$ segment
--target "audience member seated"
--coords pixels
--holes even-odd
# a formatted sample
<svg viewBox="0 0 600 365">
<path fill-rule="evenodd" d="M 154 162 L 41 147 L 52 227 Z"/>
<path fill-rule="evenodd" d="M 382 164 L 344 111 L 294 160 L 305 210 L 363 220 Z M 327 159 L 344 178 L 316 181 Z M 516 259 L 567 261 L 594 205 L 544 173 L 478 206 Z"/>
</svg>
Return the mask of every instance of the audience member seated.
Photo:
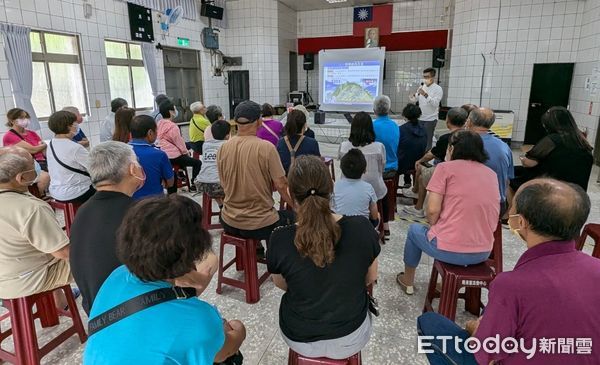
<svg viewBox="0 0 600 365">
<path fill-rule="evenodd" d="M 47 203 L 28 194 L 28 188 L 36 179 L 33 159 L 30 152 L 20 147 L 13 146 L 0 149 L 0 220 L 0 295 L 0 299 L 10 299 L 22 297 L 54 289 L 73 282 L 68 262 L 69 252 L 69 240 L 56 219 L 55 214 Z M 57 302 L 60 307 L 66 305 L 64 297 Z"/>
<path fill-rule="evenodd" d="M 133 309 L 134 314 L 112 323 L 90 336 L 83 357 L 83 362 L 87 364 L 163 364 L 167 363 L 201 365 L 223 361 L 238 351 L 246 335 L 245 327 L 238 320 L 224 321 L 214 306 L 197 298 L 210 282 L 213 267 L 206 265 L 207 257 L 215 257 L 211 250 L 211 238 L 208 232 L 201 228 L 202 211 L 199 205 L 191 199 L 176 195 L 165 197 L 152 197 L 141 201 L 128 210 L 117 237 L 117 259 L 124 264 L 113 271 L 101 287 L 94 301 L 90 315 L 91 320 L 135 297 L 163 288 L 175 290 L 174 286 L 195 288 L 195 292 L 178 298 L 147 307 Z"/>
<path fill-rule="evenodd" d="M 169 99 L 166 95 L 162 94 L 158 94 L 154 99 L 155 107 L 150 113 L 149 115 L 154 119 L 156 124 L 158 125 L 158 124 L 163 118 L 160 112 L 159 105 L 164 101 L 169 100 Z"/>
<path fill-rule="evenodd" d="M 201 102 L 195 102 L 190 105 L 190 109 L 193 115 L 190 121 L 189 130 L 190 144 L 192 148 L 196 153 L 200 154 L 204 153 L 202 147 L 205 141 L 205 131 L 211 124 L 206 117 L 206 113 L 207 109 Z"/>
<path fill-rule="evenodd" d="M 132 140 L 128 143 L 132 147 L 145 174 L 145 180 L 142 187 L 133 193 L 133 198 L 137 200 L 149 196 L 160 195 L 164 195 L 163 182 L 167 188 L 174 185 L 174 175 L 172 167 L 167 154 L 154 145 L 157 137 L 157 128 L 156 123 L 152 117 L 148 115 L 139 115 L 134 117 L 131 123 L 131 130 Z"/>
<path fill-rule="evenodd" d="M 426 150 L 428 138 L 426 128 L 418 121 L 421 114 L 421 109 L 416 105 L 411 103 L 406 106 L 402 112 L 403 117 L 406 118 L 406 122 L 400 126 L 400 138 L 398 146 L 398 175 L 404 175 L 404 188 L 410 188 L 412 181 L 410 171 L 414 169 L 415 162 L 424 156 Z"/>
<path fill-rule="evenodd" d="M 421 224 L 410 224 L 404 250 L 405 271 L 397 275 L 397 282 L 408 295 L 413 294 L 415 273 L 423 252 L 438 260 L 455 265 L 471 265 L 485 261 L 492 249 L 494 239 L 493 234 L 498 224 L 500 203 L 498 181 L 493 171 L 484 164 L 488 157 L 484 149 L 482 140 L 478 133 L 470 131 L 457 131 L 451 135 L 445 162 L 437 166 L 427 187 L 429 194 L 426 210 L 428 220 L 431 227 Z"/>
<path fill-rule="evenodd" d="M 72 141 L 72 137 L 76 134 L 77 128 L 76 116 L 70 112 L 64 111 L 59 111 L 54 113 L 49 117 L 48 124 L 49 129 L 55 134 L 54 138 L 49 142 L 48 167 L 51 179 L 49 189 L 50 195 L 57 201 L 79 204 L 85 203 L 95 192 L 90 179 L 88 171 L 89 163 L 89 152 L 81 145 Z"/>
<path fill-rule="evenodd" d="M 30 122 L 30 115 L 25 110 L 18 108 L 13 108 L 8 111 L 6 116 L 7 120 L 6 126 L 10 128 L 3 136 L 3 146 L 6 147 L 15 145 L 28 151 L 39 164 L 43 170 L 47 171 L 47 165 L 45 153 L 47 146 L 35 131 L 28 129 Z"/>
<path fill-rule="evenodd" d="M 498 137 L 490 133 L 490 129 L 495 121 L 495 114 L 490 108 L 475 108 L 470 113 L 466 123 L 467 128 L 479 134 L 483 141 L 485 151 L 488 156 L 488 160 L 484 164 L 492 169 L 497 175 L 500 192 L 500 214 L 504 215 L 508 207 L 507 200 L 507 192 L 509 180 L 514 178 L 514 170 L 512 152 L 509 146 Z"/>
<path fill-rule="evenodd" d="M 299 104 L 293 107 L 293 110 L 297 110 L 302 112 L 305 116 L 307 122 L 307 126 L 303 134 L 304 136 L 309 137 L 315 139 L 315 134 L 313 130 L 309 128 L 308 123 L 310 119 L 310 114 L 307 109 L 303 105 Z"/>
<path fill-rule="evenodd" d="M 101 123 L 99 132 L 100 142 L 103 142 L 112 140 L 115 129 L 115 114 L 120 108 L 129 106 L 126 100 L 122 98 L 116 98 L 111 101 L 111 110 L 109 113 Z"/>
<path fill-rule="evenodd" d="M 84 119 L 80 112 L 78 108 L 73 106 L 67 106 L 62 109 L 63 111 L 67 111 L 72 113 L 76 116 L 76 120 L 78 124 L 78 129 L 77 133 L 72 139 L 73 141 L 78 143 L 82 145 L 83 147 L 88 148 L 89 146 L 89 141 L 87 137 L 81 128 L 81 124 L 82 124 Z"/>
<path fill-rule="evenodd" d="M 211 105 L 207 107 L 206 116 L 211 125 L 216 121 L 219 120 L 223 120 L 224 118 L 222 110 L 219 106 L 215 105 Z M 204 135 L 205 139 L 205 142 L 210 140 L 213 139 L 212 132 L 211 133 L 211 128 L 210 126 L 205 129 Z"/>
<path fill-rule="evenodd" d="M 261 126 L 257 132 L 257 136 L 262 139 L 270 142 L 276 146 L 282 134 L 283 125 L 280 121 L 273 119 L 275 112 L 273 107 L 269 104 L 266 103 L 262 105 L 262 114 L 263 122 Z"/>
<path fill-rule="evenodd" d="M 256 134 L 261 122 L 261 106 L 251 101 L 244 101 L 235 108 L 234 115 L 238 130 L 237 134 L 221 146 L 217 156 L 218 175 L 225 195 L 220 218 L 224 231 L 237 237 L 268 240 L 273 230 L 279 226 L 293 223 L 293 213 L 286 210 L 278 211 L 274 208 L 273 187 L 290 207 L 294 206 L 289 194 L 286 175 L 276 150 L 271 143 L 258 138 Z"/>
<path fill-rule="evenodd" d="M 361 216 L 344 216 L 331 213 L 329 205 L 333 184 L 329 172 L 321 160 L 313 156 L 301 156 L 290 171 L 290 191 L 297 206 L 298 223 L 276 229 L 273 233 L 267 255 L 267 265 L 276 286 L 285 291 L 280 304 L 279 323 L 283 339 L 292 350 L 306 357 L 325 357 L 333 359 L 343 359 L 361 351 L 368 342 L 372 331 L 372 319 L 369 310 L 369 301 L 366 287 L 377 280 L 377 258 L 380 252 L 377 234 L 367 219 Z"/>
<path fill-rule="evenodd" d="M 343 176 L 334 185 L 334 193 L 332 199 L 333 211 L 338 214 L 349 216 L 363 216 L 371 220 L 375 227 L 378 225 L 379 217 L 377 206 L 377 198 L 374 190 L 371 184 L 361 179 L 362 175 L 366 172 L 367 163 L 365 157 L 359 149 L 350 149 L 342 158 L 340 164 Z"/>
<path fill-rule="evenodd" d="M 71 241 L 70 262 L 73 276 L 82 294 L 82 307 L 89 316 L 90 309 L 101 286 L 114 269 L 121 265 L 116 256 L 116 234 L 125 214 L 133 202 L 132 195 L 144 182 L 144 171 L 137 161 L 137 157 L 129 146 L 121 142 L 109 141 L 96 146 L 90 151 L 89 170 L 92 181 L 97 191 L 78 211 L 72 226 L 70 237 Z M 151 117 L 145 115 L 150 121 L 154 123 Z"/>
<path fill-rule="evenodd" d="M 425 214 L 423 208 L 426 196 L 426 188 L 433 174 L 436 165 L 444 161 L 450 137 L 452 133 L 463 128 L 468 117 L 467 111 L 460 107 L 456 107 L 448 110 L 446 120 L 446 125 L 450 132 L 439 137 L 434 147 L 415 163 L 415 183 L 412 190 L 406 189 L 403 190 L 403 195 L 412 198 L 417 198 L 417 203 L 413 206 L 404 206 L 403 212 L 410 214 L 419 218 L 425 218 Z M 434 162 L 432 165 L 430 161 Z"/>
<path fill-rule="evenodd" d="M 116 112 L 115 117 L 115 129 L 112 138 L 113 141 L 117 141 L 127 143 L 131 140 L 130 125 L 132 120 L 135 115 L 135 110 L 131 108 L 124 107 Z"/>
<path fill-rule="evenodd" d="M 306 117 L 300 110 L 293 110 L 288 114 L 286 123 L 284 128 L 286 133 L 284 137 L 280 139 L 277 145 L 277 150 L 281 159 L 282 164 L 287 174 L 295 158 L 304 155 L 312 155 L 320 157 L 321 156 L 318 143 L 315 139 L 304 135 L 304 132 L 306 128 Z"/>
<path fill-rule="evenodd" d="M 545 176 L 577 184 L 586 191 L 593 162 L 592 147 L 578 127 L 571 113 L 565 107 L 552 107 L 542 115 L 541 122 L 548 134 L 543 138 L 528 152 L 520 158 L 522 166 L 515 169 L 515 178 L 510 181 L 511 191 L 515 191 L 525 182 L 537 177 Z"/>
<path fill-rule="evenodd" d="M 217 165 L 217 160 L 218 152 L 225 142 L 229 139 L 231 126 L 226 120 L 219 120 L 211 125 L 212 132 L 214 138 L 204 144 L 204 152 L 201 159 L 202 163 L 202 168 L 195 182 L 197 186 L 198 191 L 206 194 L 217 201 L 219 207 L 223 207 L 223 200 L 225 196 L 223 189 L 220 182 Z"/>
<path fill-rule="evenodd" d="M 177 165 L 183 168 L 192 167 L 192 182 L 197 176 L 201 167 L 201 162 L 189 156 L 187 148 L 178 126 L 172 121 L 178 114 L 174 104 L 170 100 L 166 100 L 161 103 L 159 108 L 164 119 L 161 120 L 157 128 L 157 138 L 160 149 L 166 153 L 172 165 Z M 178 192 L 176 183 L 166 189 L 169 194 Z M 190 190 L 195 190 L 195 187 L 190 186 Z"/>
<path fill-rule="evenodd" d="M 339 155 L 340 161 L 347 152 L 354 148 L 359 149 L 363 154 L 366 160 L 366 173 L 362 174 L 362 179 L 371 184 L 375 192 L 378 201 L 382 203 L 383 212 L 388 212 L 388 202 L 385 198 L 387 191 L 386 185 L 383 180 L 383 174 L 386 163 L 386 151 L 383 144 L 375 141 L 375 134 L 371 118 L 368 113 L 360 112 L 354 115 L 350 130 L 350 135 L 347 141 L 343 141 L 340 146 Z M 384 222 L 384 229 L 390 230 L 387 225 L 388 219 L 387 213 L 380 217 Z"/>
<path fill-rule="evenodd" d="M 462 329 L 448 319 L 433 312 L 426 313 L 419 318 L 418 322 L 422 335 L 445 335 L 463 340 L 458 348 L 463 354 L 458 354 L 452 341 L 448 347 L 445 356 L 437 352 L 428 355 L 432 364 L 448 357 L 462 364 L 576 364 L 600 364 L 600 353 L 591 346 L 600 342 L 598 328 L 600 313 L 592 303 L 598 303 L 600 299 L 597 284 L 600 280 L 600 261 L 575 249 L 575 242 L 590 212 L 590 200 L 580 186 L 550 179 L 536 179 L 523 184 L 516 193 L 510 212 L 509 224 L 513 232 L 523 241 L 527 248 L 517 262 L 513 271 L 500 273 L 491 284 L 485 314 L 479 319 L 467 322 L 467 330 Z M 498 338 L 500 343 L 524 343 L 525 348 L 534 352 L 530 355 L 522 350 L 497 346 L 495 354 L 480 350 L 474 355 L 464 349 L 464 340 L 473 335 L 481 344 L 485 339 Z M 542 351 L 543 339 L 549 339 L 549 351 Z M 588 353 L 579 351 L 587 348 L 591 349 Z"/>
</svg>

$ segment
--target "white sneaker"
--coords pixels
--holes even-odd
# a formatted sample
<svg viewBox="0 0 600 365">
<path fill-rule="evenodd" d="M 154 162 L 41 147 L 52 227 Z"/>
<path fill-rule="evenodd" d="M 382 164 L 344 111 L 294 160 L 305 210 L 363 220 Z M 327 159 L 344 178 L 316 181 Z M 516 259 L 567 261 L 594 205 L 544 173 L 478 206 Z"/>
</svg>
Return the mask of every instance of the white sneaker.
<svg viewBox="0 0 600 365">
<path fill-rule="evenodd" d="M 408 198 L 418 198 L 418 194 L 413 192 L 411 189 L 402 189 L 402 195 Z"/>
<path fill-rule="evenodd" d="M 420 210 L 415 208 L 414 206 L 407 206 L 403 208 L 403 212 L 415 216 L 419 218 L 425 218 L 425 214 L 423 209 Z"/>
</svg>

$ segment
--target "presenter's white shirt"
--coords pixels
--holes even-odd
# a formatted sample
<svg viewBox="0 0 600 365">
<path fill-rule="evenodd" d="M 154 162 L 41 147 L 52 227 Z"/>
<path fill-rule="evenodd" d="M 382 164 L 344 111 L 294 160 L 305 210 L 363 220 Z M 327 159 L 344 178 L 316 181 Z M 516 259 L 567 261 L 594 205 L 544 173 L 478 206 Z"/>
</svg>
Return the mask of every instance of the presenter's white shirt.
<svg viewBox="0 0 600 365">
<path fill-rule="evenodd" d="M 99 130 L 100 138 L 100 142 L 103 142 L 112 140 L 112 138 L 115 128 L 115 115 L 116 114 L 111 111 L 105 118 L 105 120 L 100 122 L 100 132 Z"/>
<path fill-rule="evenodd" d="M 91 183 L 91 178 L 69 170 L 58 163 L 54 157 L 50 147 L 48 147 L 47 160 L 49 173 L 51 179 L 49 189 L 51 196 L 57 200 L 66 201 L 74 199 L 82 195 L 90 189 Z M 53 138 L 51 142 L 58 159 L 66 165 L 79 170 L 88 171 L 89 165 L 89 153 L 83 146 L 69 139 L 59 138 Z"/>
<path fill-rule="evenodd" d="M 429 86 L 424 85 L 422 88 L 428 95 L 426 98 L 418 93 L 414 94 L 419 103 L 419 105 L 422 114 L 419 120 L 424 121 L 433 121 L 438 119 L 438 111 L 441 100 L 443 96 L 443 90 L 438 84 L 434 83 Z"/>
</svg>

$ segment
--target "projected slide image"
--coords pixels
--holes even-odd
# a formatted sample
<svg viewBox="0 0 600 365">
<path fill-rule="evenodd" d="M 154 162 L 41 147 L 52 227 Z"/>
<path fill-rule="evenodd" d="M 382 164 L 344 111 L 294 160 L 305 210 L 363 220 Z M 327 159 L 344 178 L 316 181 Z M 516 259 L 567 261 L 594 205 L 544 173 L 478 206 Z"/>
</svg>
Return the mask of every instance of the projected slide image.
<svg viewBox="0 0 600 365">
<path fill-rule="evenodd" d="M 334 62 L 324 64 L 323 69 L 323 102 L 330 104 L 370 104 L 378 94 L 379 81 L 381 64 L 380 61 L 352 61 L 350 62 Z"/>
</svg>

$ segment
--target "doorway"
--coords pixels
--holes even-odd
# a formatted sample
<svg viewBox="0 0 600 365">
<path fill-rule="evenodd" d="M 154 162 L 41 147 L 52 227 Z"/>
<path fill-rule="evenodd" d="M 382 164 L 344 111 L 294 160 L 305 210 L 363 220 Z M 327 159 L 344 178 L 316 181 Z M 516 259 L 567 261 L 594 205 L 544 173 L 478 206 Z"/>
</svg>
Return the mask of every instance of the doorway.
<svg viewBox="0 0 600 365">
<path fill-rule="evenodd" d="M 249 76 L 249 71 L 229 71 L 228 74 L 229 103 L 230 109 L 230 118 L 234 118 L 234 111 L 238 104 L 242 102 L 250 99 Z"/>
<path fill-rule="evenodd" d="M 171 99 L 175 105 L 179 113 L 173 122 L 180 123 L 189 121 L 193 114 L 189 107 L 193 102 L 202 100 L 202 85 L 200 59 L 199 52 L 195 50 L 163 47 L 163 51 L 164 71 L 165 75 L 166 93 Z"/>
<path fill-rule="evenodd" d="M 572 79 L 574 67 L 574 63 L 554 63 L 552 64 L 534 64 L 531 88 L 525 134 L 524 143 L 534 145 L 547 134 L 541 123 L 541 117 L 550 107 L 557 106 L 568 107 Z"/>
<path fill-rule="evenodd" d="M 298 56 L 297 52 L 289 52 L 289 63 L 290 77 L 290 81 L 289 92 L 296 91 L 298 90 L 298 65 L 297 67 Z"/>
</svg>

